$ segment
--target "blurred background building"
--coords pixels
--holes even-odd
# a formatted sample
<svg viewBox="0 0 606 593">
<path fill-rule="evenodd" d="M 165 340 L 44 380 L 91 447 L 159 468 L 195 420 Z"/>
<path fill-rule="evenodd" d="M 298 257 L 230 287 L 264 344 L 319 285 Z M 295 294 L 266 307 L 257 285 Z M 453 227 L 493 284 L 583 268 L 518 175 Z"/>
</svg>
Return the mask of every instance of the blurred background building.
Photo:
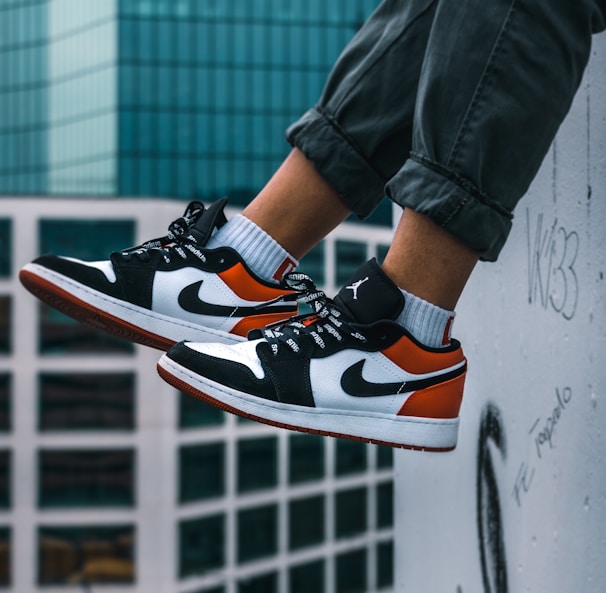
<svg viewBox="0 0 606 593">
<path fill-rule="evenodd" d="M 72 590 L 141 593 L 358 593 L 393 590 L 392 450 L 387 448 L 286 432 L 234 418 L 171 390 L 153 370 L 159 353 L 105 336 L 36 302 L 18 285 L 18 268 L 42 251 L 103 260 L 109 252 L 160 235 L 191 199 L 213 200 L 227 194 L 233 213 L 252 198 L 288 153 L 283 129 L 316 101 L 332 63 L 379 0 L 3 0 L 0 4 L 0 388 L 0 589 L 22 593 Z M 364 259 L 384 256 L 391 234 L 391 206 L 385 202 L 366 223 L 348 221 L 307 256 L 301 265 L 331 294 Z"/>
</svg>

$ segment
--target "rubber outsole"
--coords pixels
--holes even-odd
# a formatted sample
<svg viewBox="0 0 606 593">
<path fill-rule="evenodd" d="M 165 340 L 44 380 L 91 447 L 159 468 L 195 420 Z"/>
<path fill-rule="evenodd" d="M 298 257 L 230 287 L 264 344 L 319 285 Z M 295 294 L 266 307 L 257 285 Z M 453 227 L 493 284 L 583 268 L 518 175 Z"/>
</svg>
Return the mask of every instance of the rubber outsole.
<svg viewBox="0 0 606 593">
<path fill-rule="evenodd" d="M 411 443 L 399 442 L 365 437 L 336 431 L 311 428 L 285 422 L 281 422 L 265 417 L 253 414 L 220 400 L 197 388 L 176 374 L 170 367 L 175 370 L 182 367 L 165 355 L 158 361 L 157 368 L 158 373 L 163 380 L 180 391 L 225 411 L 239 416 L 265 424 L 299 432 L 353 440 L 404 449 L 431 452 L 450 452 L 456 447 L 456 442 L 451 446 L 440 447 L 424 446 Z"/>
<path fill-rule="evenodd" d="M 224 332 L 214 332 L 202 327 L 198 330 L 191 327 L 172 327 L 176 338 L 171 338 L 158 334 L 97 307 L 41 275 L 43 273 L 52 274 L 47 271 L 36 269 L 40 267 L 33 264 L 29 264 L 19 272 L 19 280 L 25 288 L 38 299 L 74 319 L 119 338 L 160 350 L 165 351 L 183 339 L 236 343 L 245 339 L 239 336 L 233 336 Z M 74 292 L 86 288 L 70 280 L 73 284 Z M 100 295 L 90 289 L 86 289 L 90 292 L 91 300 Z M 109 304 L 110 297 L 104 297 Z"/>
</svg>

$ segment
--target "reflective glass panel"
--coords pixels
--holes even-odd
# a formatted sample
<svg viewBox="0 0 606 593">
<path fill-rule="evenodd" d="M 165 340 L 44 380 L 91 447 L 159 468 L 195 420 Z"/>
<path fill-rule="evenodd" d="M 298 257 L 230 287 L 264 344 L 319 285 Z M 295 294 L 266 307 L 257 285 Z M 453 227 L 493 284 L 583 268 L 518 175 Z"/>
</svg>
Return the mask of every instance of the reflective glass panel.
<svg viewBox="0 0 606 593">
<path fill-rule="evenodd" d="M 82 588 L 95 584 L 133 584 L 135 580 L 135 529 L 133 525 L 111 526 L 54 527 L 39 527 L 38 532 L 38 585 L 78 585 Z"/>
<path fill-rule="evenodd" d="M 11 430 L 11 393 L 12 379 L 10 374 L 6 373 L 0 373 L 0 432 L 7 432 Z"/>
<path fill-rule="evenodd" d="M 336 284 L 340 286 L 346 283 L 359 266 L 366 261 L 367 257 L 366 244 L 352 241 L 338 240 L 335 245 L 336 251 Z"/>
<path fill-rule="evenodd" d="M 336 593 L 365 593 L 367 590 L 366 586 L 367 572 L 367 555 L 365 549 L 360 549 L 347 552 L 337 555 L 336 560 Z"/>
<path fill-rule="evenodd" d="M 377 545 L 377 588 L 382 589 L 392 587 L 394 582 L 393 541 L 381 542 Z"/>
<path fill-rule="evenodd" d="M 247 492 L 259 489 L 274 487 L 277 483 L 278 447 L 277 437 L 266 437 L 253 439 L 239 440 L 238 445 L 238 492 Z"/>
<path fill-rule="evenodd" d="M 212 443 L 208 444 L 187 445 L 180 448 L 179 457 L 180 492 L 179 497 L 180 502 L 187 502 L 215 497 L 223 495 L 225 490 L 225 443 Z"/>
<path fill-rule="evenodd" d="M 135 504 L 134 450 L 107 449 L 82 451 L 66 450 L 39 450 L 38 504 L 41 508 L 130 507 Z"/>
<path fill-rule="evenodd" d="M 272 504 L 264 506 L 245 509 L 238 512 L 237 530 L 238 538 L 238 562 L 241 563 L 277 554 L 277 541 L 278 519 L 277 506 Z"/>
<path fill-rule="evenodd" d="M 291 484 L 323 479 L 325 472 L 325 439 L 319 435 L 299 434 L 294 434 L 289 437 L 289 480 Z"/>
<path fill-rule="evenodd" d="M 181 521 L 179 525 L 179 578 L 202 574 L 210 570 L 221 568 L 225 561 L 225 517 L 221 514 Z"/>
<path fill-rule="evenodd" d="M 274 572 L 271 573 L 254 576 L 244 579 L 238 582 L 238 593 L 278 593 L 278 574 Z"/>
<path fill-rule="evenodd" d="M 307 563 L 294 566 L 289 569 L 289 593 L 324 593 L 325 589 L 324 582 L 325 563 L 324 560 L 316 560 Z"/>
<path fill-rule="evenodd" d="M 343 439 L 336 439 L 336 463 L 335 470 L 337 475 L 345 475 L 363 472 L 367 469 L 367 454 L 368 448 L 365 442 Z"/>
<path fill-rule="evenodd" d="M 290 549 L 296 549 L 308 546 L 322 543 L 324 536 L 325 500 L 323 495 L 320 495 L 311 497 L 289 501 L 289 545 Z"/>
<path fill-rule="evenodd" d="M 301 260 L 297 269 L 298 272 L 304 273 L 310 276 L 316 285 L 320 286 L 325 283 L 324 262 L 324 242 L 320 242 L 309 251 Z"/>
<path fill-rule="evenodd" d="M 10 450 L 0 450 L 0 509 L 9 509 L 11 506 L 11 477 L 12 455 Z"/>
<path fill-rule="evenodd" d="M 222 410 L 184 393 L 180 393 L 179 398 L 179 424 L 180 428 L 190 428 L 220 425 L 225 422 L 225 415 Z"/>
<path fill-rule="evenodd" d="M 366 488 L 362 487 L 353 489 L 340 491 L 335 494 L 335 533 L 337 538 L 343 538 L 363 533 L 367 528 L 367 493 Z"/>
<path fill-rule="evenodd" d="M 377 502 L 376 513 L 377 511 L 376 518 L 377 527 L 381 528 L 393 526 L 393 481 L 377 484 L 376 498 Z"/>
<path fill-rule="evenodd" d="M 393 448 L 388 446 L 377 446 L 377 466 L 380 468 L 389 468 L 393 467 Z"/>
<path fill-rule="evenodd" d="M 39 376 L 39 414 L 38 425 L 40 431 L 72 430 L 133 430 L 135 423 L 135 377 L 133 373 L 90 373 L 74 374 L 44 373 Z"/>
<path fill-rule="evenodd" d="M 0 219 L 0 242 L 2 246 L 0 250 L 0 277 L 8 277 L 11 275 L 12 243 L 12 225 L 10 219 Z"/>
<path fill-rule="evenodd" d="M 11 350 L 11 314 L 12 304 L 11 297 L 7 295 L 0 295 L 0 354 L 9 354 Z"/>
<path fill-rule="evenodd" d="M 3 526 L 0 529 L 0 587 L 7 587 L 11 585 L 11 528 Z"/>
</svg>

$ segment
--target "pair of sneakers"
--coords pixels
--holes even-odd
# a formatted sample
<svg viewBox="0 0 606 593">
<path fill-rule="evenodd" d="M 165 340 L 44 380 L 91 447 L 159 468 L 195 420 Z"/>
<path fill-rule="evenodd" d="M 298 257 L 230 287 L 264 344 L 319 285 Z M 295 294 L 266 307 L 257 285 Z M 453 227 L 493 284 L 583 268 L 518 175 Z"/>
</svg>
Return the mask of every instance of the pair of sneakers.
<svg viewBox="0 0 606 593">
<path fill-rule="evenodd" d="M 210 249 L 206 246 L 214 230 L 225 224 L 225 199 L 206 207 L 201 202 L 190 202 L 183 216 L 171 224 L 165 236 L 111 255 L 108 261 L 90 262 L 52 255 L 41 256 L 20 270 L 20 281 L 35 296 L 72 317 L 123 338 L 166 351 L 158 361 L 159 376 L 178 389 L 224 410 L 265 423 L 299 431 L 355 439 L 399 447 L 443 451 L 455 448 L 467 364 L 459 342 L 452 340 L 449 346 L 437 349 L 425 347 L 394 321 L 404 307 L 404 296 L 373 259 L 363 265 L 334 299 L 329 299 L 306 275 L 292 272 L 276 285 L 256 277 L 236 251 L 228 247 Z M 298 313 L 303 302 L 309 312 Z"/>
</svg>

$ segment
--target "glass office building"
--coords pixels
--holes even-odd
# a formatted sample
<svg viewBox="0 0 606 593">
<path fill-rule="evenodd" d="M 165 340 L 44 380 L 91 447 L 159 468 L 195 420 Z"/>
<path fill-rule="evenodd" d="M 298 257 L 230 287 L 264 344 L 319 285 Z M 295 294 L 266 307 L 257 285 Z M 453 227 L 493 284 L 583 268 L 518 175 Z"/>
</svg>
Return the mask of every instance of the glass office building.
<svg viewBox="0 0 606 593">
<path fill-rule="evenodd" d="M 19 0 L 0 4 L 0 72 L 4 73 L 0 82 L 0 192 L 15 194 L 54 194 L 144 196 L 214 199 L 226 195 L 239 205 L 249 201 L 281 162 L 288 149 L 283 137 L 285 128 L 317 100 L 330 66 L 379 0 L 94 0 Z M 387 203 L 375 215 L 374 220 L 389 225 L 391 211 Z"/>
<path fill-rule="evenodd" d="M 117 340 L 72 321 L 25 295 L 16 278 L 18 268 L 41 252 L 51 251 L 88 259 L 105 258 L 108 252 L 162 234 L 165 224 L 180 215 L 187 200 L 231 196 L 231 206 L 241 206 L 253 196 L 288 153 L 283 129 L 317 98 L 332 62 L 378 1 L 361 0 L 0 0 L 0 193 L 0 346 L 0 590 L 15 592 L 110 589 L 119 593 L 358 593 L 393 590 L 392 449 L 288 432 L 234 418 L 178 393 L 157 378 L 153 369 L 159 353 Z M 331 293 L 364 259 L 384 255 L 390 236 L 391 208 L 385 207 L 375 217 L 383 226 L 344 224 L 301 264 Z"/>
</svg>

